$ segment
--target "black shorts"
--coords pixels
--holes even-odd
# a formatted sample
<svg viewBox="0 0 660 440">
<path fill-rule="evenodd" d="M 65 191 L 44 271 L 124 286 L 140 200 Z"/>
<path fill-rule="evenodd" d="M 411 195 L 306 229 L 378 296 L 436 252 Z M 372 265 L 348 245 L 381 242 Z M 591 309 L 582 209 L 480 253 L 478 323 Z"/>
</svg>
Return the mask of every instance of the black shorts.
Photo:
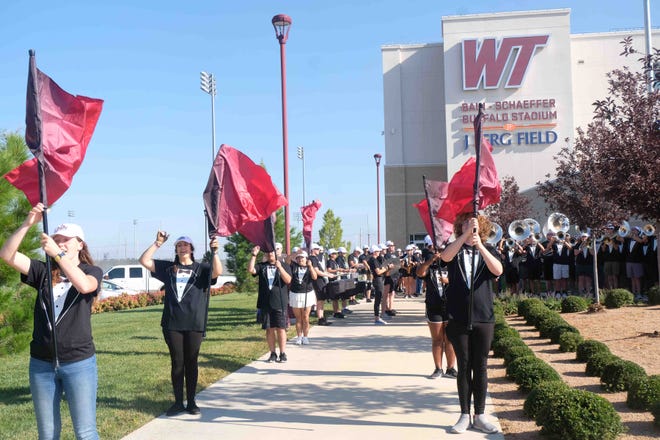
<svg viewBox="0 0 660 440">
<path fill-rule="evenodd" d="M 436 304 L 432 305 L 426 304 L 426 317 L 428 322 L 433 323 L 439 323 L 448 322 L 449 317 L 446 305 L 446 301 L 442 301 L 440 304 Z"/>
<path fill-rule="evenodd" d="M 384 279 L 384 285 L 387 286 L 389 285 L 390 286 L 390 290 L 393 290 L 395 287 L 395 280 L 390 276 L 386 276 Z"/>
<path fill-rule="evenodd" d="M 284 329 L 288 328 L 287 321 L 287 315 L 281 310 L 277 310 L 262 310 L 262 329 L 277 328 Z"/>
</svg>

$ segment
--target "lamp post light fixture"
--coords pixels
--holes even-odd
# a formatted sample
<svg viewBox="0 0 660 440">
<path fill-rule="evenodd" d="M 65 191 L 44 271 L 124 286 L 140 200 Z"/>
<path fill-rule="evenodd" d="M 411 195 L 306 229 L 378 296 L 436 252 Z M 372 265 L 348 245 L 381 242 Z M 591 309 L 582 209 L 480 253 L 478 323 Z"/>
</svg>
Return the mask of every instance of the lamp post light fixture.
<svg viewBox="0 0 660 440">
<path fill-rule="evenodd" d="M 284 194 L 285 198 L 289 201 L 288 174 L 288 141 L 287 124 L 286 101 L 286 66 L 285 47 L 292 22 L 291 18 L 284 14 L 278 14 L 273 17 L 271 21 L 275 31 L 277 40 L 279 41 L 280 49 L 281 81 L 282 122 L 283 142 L 283 164 Z M 290 254 L 290 207 L 284 206 L 285 222 L 285 251 L 287 255 Z"/>
<path fill-rule="evenodd" d="M 217 91 L 216 86 L 216 80 L 214 74 L 203 71 L 200 74 L 200 89 L 211 96 L 211 107 L 212 129 L 212 163 L 215 158 L 215 107 L 214 102 Z"/>
<path fill-rule="evenodd" d="M 305 189 L 305 162 L 304 147 L 298 145 L 297 150 L 297 156 L 302 162 L 302 206 L 305 206 L 306 202 Z"/>
<path fill-rule="evenodd" d="M 381 243 L 380 224 L 380 187 L 379 170 L 379 166 L 381 161 L 382 155 L 377 153 L 373 155 L 374 157 L 376 165 L 377 193 L 377 243 Z"/>
</svg>

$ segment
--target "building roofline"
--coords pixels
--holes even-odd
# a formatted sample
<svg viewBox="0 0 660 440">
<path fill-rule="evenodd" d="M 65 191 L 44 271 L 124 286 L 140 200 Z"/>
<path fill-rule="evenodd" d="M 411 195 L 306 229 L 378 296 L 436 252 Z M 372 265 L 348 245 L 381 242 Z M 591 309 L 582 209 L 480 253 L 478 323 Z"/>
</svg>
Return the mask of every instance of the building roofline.
<svg viewBox="0 0 660 440">
<path fill-rule="evenodd" d="M 496 12 L 498 13 L 485 13 L 461 15 L 442 16 L 441 19 L 443 22 L 448 21 L 472 21 L 476 19 L 495 18 L 537 15 L 566 15 L 570 14 L 571 10 L 570 8 L 564 8 L 562 9 L 532 10 L 526 11 Z"/>
</svg>

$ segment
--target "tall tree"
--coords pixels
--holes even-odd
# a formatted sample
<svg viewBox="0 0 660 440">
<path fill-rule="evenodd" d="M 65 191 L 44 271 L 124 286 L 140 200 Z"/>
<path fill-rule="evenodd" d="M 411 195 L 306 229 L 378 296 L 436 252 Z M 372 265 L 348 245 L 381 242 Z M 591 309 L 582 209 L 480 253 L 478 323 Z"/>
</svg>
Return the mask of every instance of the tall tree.
<svg viewBox="0 0 660 440">
<path fill-rule="evenodd" d="M 506 231 L 509 224 L 515 220 L 520 220 L 531 216 L 530 199 L 520 193 L 518 184 L 513 176 L 505 176 L 502 182 L 502 190 L 499 203 L 488 206 L 485 211 L 490 220 L 498 224 Z"/>
<path fill-rule="evenodd" d="M 323 224 L 319 231 L 319 244 L 327 249 L 330 248 L 337 248 L 341 246 L 346 247 L 346 243 L 342 239 L 343 232 L 341 224 L 341 218 L 336 217 L 331 209 L 328 209 L 323 216 Z"/>
</svg>

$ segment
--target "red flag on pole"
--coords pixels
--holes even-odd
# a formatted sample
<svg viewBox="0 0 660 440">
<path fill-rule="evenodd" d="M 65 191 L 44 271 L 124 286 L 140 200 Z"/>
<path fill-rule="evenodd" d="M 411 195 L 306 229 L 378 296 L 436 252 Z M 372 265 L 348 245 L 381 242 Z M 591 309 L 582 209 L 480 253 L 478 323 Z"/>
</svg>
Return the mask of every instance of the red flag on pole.
<svg viewBox="0 0 660 440">
<path fill-rule="evenodd" d="M 263 252 L 271 252 L 275 251 L 275 236 L 274 227 L 276 219 L 276 214 L 274 213 L 264 220 L 252 222 L 248 222 L 244 224 L 239 228 L 238 232 L 254 245 L 258 245 Z"/>
<path fill-rule="evenodd" d="M 476 161 L 475 157 L 470 157 L 452 178 L 448 185 L 447 198 L 442 204 L 436 216 L 452 224 L 458 214 L 471 212 L 474 195 L 474 184 L 476 169 Z M 479 210 L 499 202 L 501 193 L 501 186 L 499 182 L 497 170 L 492 155 L 492 147 L 486 138 L 482 138 L 480 151 L 479 198 Z"/>
<path fill-rule="evenodd" d="M 11 184 L 24 193 L 32 205 L 41 202 L 52 204 L 59 199 L 70 186 L 74 175 L 81 165 L 102 109 L 103 100 L 69 94 L 58 86 L 52 79 L 38 69 L 31 52 L 28 78 L 26 116 L 26 142 L 35 157 L 9 172 L 4 176 Z M 40 195 L 39 174 L 39 161 L 43 166 L 45 182 L 41 189 L 45 193 Z"/>
<path fill-rule="evenodd" d="M 262 225 L 277 209 L 288 204 L 287 200 L 275 187 L 270 176 L 263 167 L 255 164 L 248 156 L 228 145 L 222 144 L 217 154 L 211 170 L 208 182 L 203 194 L 210 237 L 221 236 L 229 236 L 246 228 L 250 230 L 267 230 Z M 245 225 L 257 221 L 257 225 Z M 253 240 L 246 236 L 250 240 L 256 244 Z"/>
<path fill-rule="evenodd" d="M 430 237 L 432 237 L 437 250 L 450 237 L 453 232 L 453 224 L 437 217 L 437 213 L 447 196 L 448 182 L 436 181 L 424 178 L 425 190 L 427 197 L 414 205 L 418 210 L 421 218 Z M 429 205 L 431 208 L 429 212 Z"/>
<path fill-rule="evenodd" d="M 303 223 L 303 235 L 307 249 L 309 249 L 311 245 L 312 239 L 313 222 L 314 222 L 317 212 L 320 208 L 322 206 L 320 201 L 314 200 L 312 203 L 301 208 L 302 217 Z"/>
</svg>

